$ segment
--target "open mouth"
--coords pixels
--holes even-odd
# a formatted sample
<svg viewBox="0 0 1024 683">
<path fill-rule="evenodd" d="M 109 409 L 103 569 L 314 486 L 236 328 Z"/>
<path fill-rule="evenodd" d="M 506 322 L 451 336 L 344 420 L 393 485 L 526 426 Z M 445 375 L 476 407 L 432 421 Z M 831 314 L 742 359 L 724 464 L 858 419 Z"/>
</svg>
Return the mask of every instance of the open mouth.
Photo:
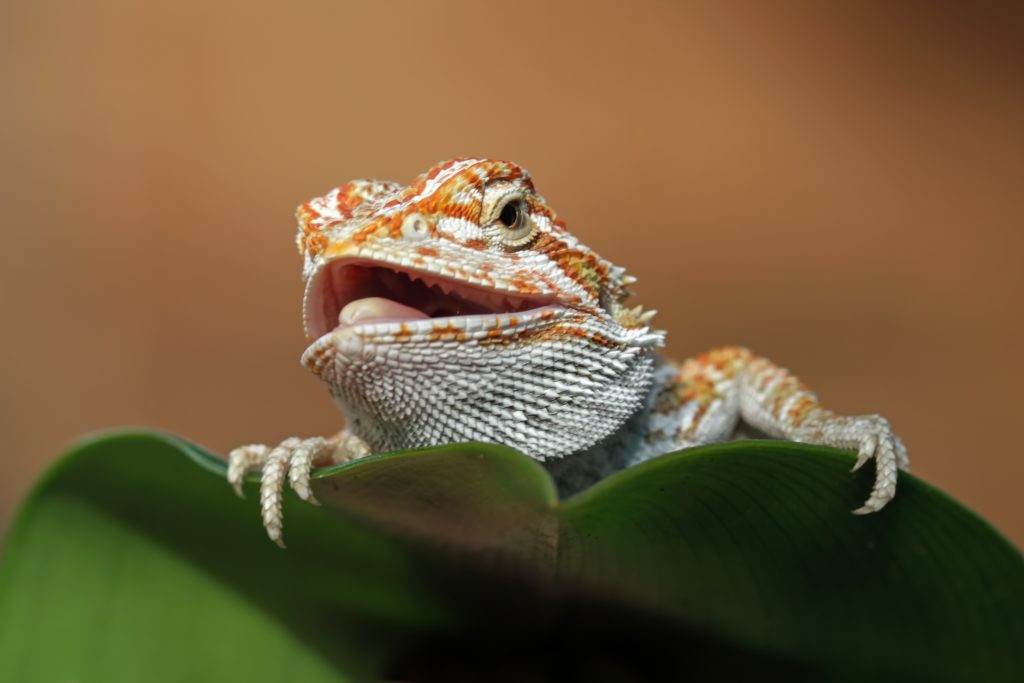
<svg viewBox="0 0 1024 683">
<path fill-rule="evenodd" d="M 338 261 L 330 264 L 313 279 L 306 294 L 306 311 L 307 333 L 311 338 L 319 338 L 340 326 L 358 325 L 377 322 L 410 321 L 471 316 L 520 313 L 557 303 L 552 297 L 517 295 L 513 293 L 471 285 L 433 274 L 375 263 L 356 263 Z"/>
</svg>

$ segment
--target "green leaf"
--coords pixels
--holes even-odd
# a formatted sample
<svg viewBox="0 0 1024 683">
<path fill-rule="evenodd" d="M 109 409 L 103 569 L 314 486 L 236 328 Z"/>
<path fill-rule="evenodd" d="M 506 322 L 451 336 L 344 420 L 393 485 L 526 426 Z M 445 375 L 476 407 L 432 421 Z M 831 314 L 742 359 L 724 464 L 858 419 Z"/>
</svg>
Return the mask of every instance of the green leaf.
<svg viewBox="0 0 1024 683">
<path fill-rule="evenodd" d="M 837 450 L 780 442 L 738 442 L 670 455 L 618 474 L 565 505 L 560 568 L 565 576 L 589 581 L 632 602 L 704 624 L 708 630 L 847 680 L 877 680 L 884 674 L 902 680 L 1019 681 L 1024 668 L 1024 558 L 982 519 L 914 477 L 902 475 L 897 499 L 876 515 L 854 516 L 849 512 L 860 505 L 870 486 L 872 473 L 848 474 L 854 458 Z"/>
<path fill-rule="evenodd" d="M 642 680 L 666 675 L 702 680 L 779 677 L 788 680 L 1021 680 L 1024 669 L 1024 558 L 977 516 L 913 477 L 902 476 L 898 498 L 878 515 L 851 516 L 870 486 L 870 473 L 848 474 L 853 457 L 833 450 L 776 442 L 742 442 L 678 452 L 627 470 L 560 505 L 544 468 L 524 456 L 499 446 L 464 445 L 377 456 L 315 473 L 314 488 L 323 508 L 285 497 L 285 552 L 272 545 L 261 528 L 254 485 L 240 501 L 225 483 L 223 461 L 173 436 L 142 432 L 108 436 L 83 444 L 53 467 L 26 502 L 9 535 L 0 566 L 0 681 L 371 680 L 386 676 L 520 680 L 530 679 Z"/>
</svg>

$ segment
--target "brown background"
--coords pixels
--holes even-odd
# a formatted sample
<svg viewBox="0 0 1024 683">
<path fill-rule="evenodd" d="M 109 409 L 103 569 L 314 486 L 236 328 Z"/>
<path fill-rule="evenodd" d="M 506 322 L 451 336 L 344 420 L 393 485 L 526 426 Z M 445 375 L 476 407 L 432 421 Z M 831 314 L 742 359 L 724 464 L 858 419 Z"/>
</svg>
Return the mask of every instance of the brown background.
<svg viewBox="0 0 1024 683">
<path fill-rule="evenodd" d="M 1017 445 L 1024 384 L 1022 298 L 1024 291 L 1024 79 L 1021 18 L 1001 4 L 771 3 L 683 5 L 663 1 L 621 4 L 306 2 L 277 7 L 249 2 L 35 2 L 0 5 L 3 248 L 0 252 L 4 337 L 0 364 L 0 529 L 32 481 L 66 444 L 87 431 L 137 423 L 176 431 L 220 451 L 241 443 L 332 432 L 340 421 L 322 386 L 300 367 L 299 261 L 292 248 L 294 205 L 349 178 L 369 175 L 405 181 L 438 160 L 462 154 L 515 159 L 530 169 L 540 189 L 582 239 L 640 277 L 640 301 L 657 309 L 676 357 L 738 341 L 797 370 L 831 407 L 848 413 L 882 412 L 908 443 L 917 473 L 979 510 L 1020 545 L 1024 540 L 1024 460 Z"/>
</svg>

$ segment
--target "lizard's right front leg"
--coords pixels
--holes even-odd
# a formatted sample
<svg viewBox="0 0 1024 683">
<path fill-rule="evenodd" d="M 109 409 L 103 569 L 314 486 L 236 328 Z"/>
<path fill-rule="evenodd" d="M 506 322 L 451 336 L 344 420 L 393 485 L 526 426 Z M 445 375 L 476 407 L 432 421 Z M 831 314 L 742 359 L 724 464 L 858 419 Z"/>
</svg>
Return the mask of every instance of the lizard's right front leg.
<svg viewBox="0 0 1024 683">
<path fill-rule="evenodd" d="M 228 480 L 238 495 L 243 496 L 242 485 L 247 473 L 253 470 L 262 469 L 260 496 L 263 521 L 269 537 L 280 547 L 284 547 L 282 536 L 283 523 L 282 506 L 284 481 L 287 474 L 292 489 L 304 500 L 315 505 L 319 504 L 312 492 L 309 482 L 312 469 L 346 462 L 369 455 L 371 450 L 362 439 L 343 431 L 333 437 L 287 438 L 274 448 L 259 444 L 242 446 L 231 451 L 228 457 Z"/>
</svg>

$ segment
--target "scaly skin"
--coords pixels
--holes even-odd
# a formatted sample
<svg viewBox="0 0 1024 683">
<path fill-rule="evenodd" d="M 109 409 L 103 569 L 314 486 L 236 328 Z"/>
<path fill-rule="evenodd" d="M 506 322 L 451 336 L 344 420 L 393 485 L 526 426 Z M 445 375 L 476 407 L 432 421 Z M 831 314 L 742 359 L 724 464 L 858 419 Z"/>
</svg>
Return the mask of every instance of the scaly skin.
<svg viewBox="0 0 1024 683">
<path fill-rule="evenodd" d="M 840 417 L 822 407 L 814 395 L 787 371 L 740 347 L 719 348 L 676 365 L 657 356 L 665 334 L 649 327 L 654 313 L 626 306 L 633 278 L 577 241 L 538 194 L 525 170 L 513 163 L 479 159 L 457 159 L 439 164 L 406 187 L 375 180 L 355 180 L 298 208 L 298 246 L 304 260 L 306 335 L 314 339 L 301 361 L 324 381 L 347 419 L 347 429 L 332 438 L 288 439 L 276 447 L 246 445 L 231 452 L 228 478 L 238 491 L 247 471 L 262 467 L 261 503 L 268 536 L 282 546 L 281 496 L 286 473 L 300 497 L 315 503 L 308 484 L 310 469 L 378 452 L 470 441 L 506 444 L 546 463 L 564 493 L 576 491 L 615 471 L 672 450 L 731 438 L 742 423 L 770 436 L 849 449 L 859 453 L 855 469 L 874 457 L 877 480 L 860 513 L 879 511 L 894 495 L 898 468 L 908 468 L 906 449 L 880 416 Z"/>
</svg>

